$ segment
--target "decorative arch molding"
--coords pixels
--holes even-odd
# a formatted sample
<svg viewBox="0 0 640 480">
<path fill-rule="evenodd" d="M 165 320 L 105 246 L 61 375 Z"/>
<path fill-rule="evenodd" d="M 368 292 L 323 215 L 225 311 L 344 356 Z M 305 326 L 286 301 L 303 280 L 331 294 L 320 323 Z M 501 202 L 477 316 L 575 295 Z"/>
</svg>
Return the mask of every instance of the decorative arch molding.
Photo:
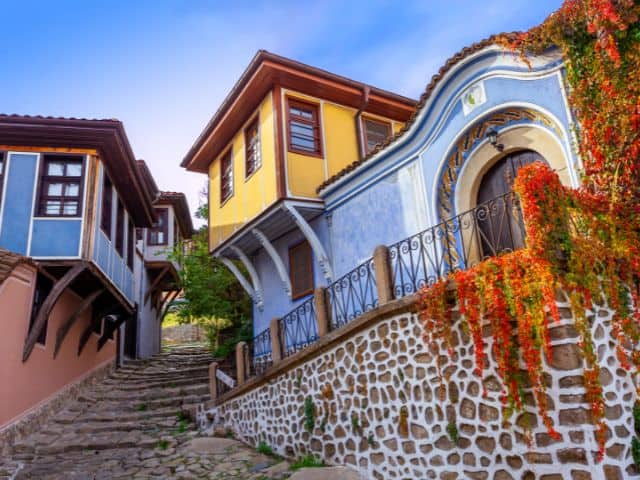
<svg viewBox="0 0 640 480">
<path fill-rule="evenodd" d="M 519 151 L 529 150 L 534 151 L 542 156 L 559 176 L 562 183 L 567 186 L 576 186 L 561 142 L 549 130 L 538 125 L 529 123 L 513 125 L 499 130 L 499 142 L 504 145 L 504 150 L 500 153 L 488 142 L 481 143 L 473 150 L 469 154 L 459 174 L 454 195 L 454 206 L 456 214 L 469 210 L 476 206 L 481 182 L 487 172 L 502 159 Z"/>
<path fill-rule="evenodd" d="M 494 112 L 473 124 L 460 136 L 446 155 L 438 180 L 436 191 L 436 212 L 439 222 L 455 216 L 458 212 L 456 202 L 456 193 L 460 183 L 461 173 L 471 155 L 477 147 L 486 142 L 486 133 L 492 128 L 500 132 L 520 126 L 526 126 L 544 129 L 557 140 L 564 138 L 561 127 L 554 121 L 542 112 L 526 107 L 511 107 Z M 562 157 L 567 167 L 570 166 L 561 147 Z M 488 160 L 490 164 L 496 161 L 500 155 Z M 526 148 L 536 150 L 536 145 L 529 144 Z M 512 151 L 518 148 L 506 148 L 505 153 Z"/>
</svg>

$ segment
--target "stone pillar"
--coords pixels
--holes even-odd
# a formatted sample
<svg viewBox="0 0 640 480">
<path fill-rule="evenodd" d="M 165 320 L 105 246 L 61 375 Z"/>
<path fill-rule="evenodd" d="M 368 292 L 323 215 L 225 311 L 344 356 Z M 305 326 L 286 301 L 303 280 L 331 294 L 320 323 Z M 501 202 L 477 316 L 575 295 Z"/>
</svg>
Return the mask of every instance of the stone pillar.
<svg viewBox="0 0 640 480">
<path fill-rule="evenodd" d="M 330 314 L 326 295 L 326 291 L 324 287 L 319 287 L 314 290 L 314 306 L 316 314 L 317 327 L 318 335 L 320 338 L 326 335 L 330 329 Z"/>
<path fill-rule="evenodd" d="M 217 398 L 217 389 L 216 374 L 218 367 L 218 362 L 212 362 L 209 367 L 209 386 L 211 399 L 214 400 Z"/>
<path fill-rule="evenodd" d="M 394 299 L 391 263 L 389 253 L 389 249 L 383 245 L 379 245 L 374 251 L 373 258 L 376 280 L 379 303 L 379 305 L 383 305 L 393 300 Z"/>
<path fill-rule="evenodd" d="M 246 342 L 242 341 L 236 345 L 235 353 L 236 361 L 237 381 L 238 386 L 242 384 L 246 381 L 246 371 L 245 354 L 245 350 Z"/>
<path fill-rule="evenodd" d="M 280 339 L 280 327 L 278 318 L 273 318 L 270 323 L 270 330 L 272 353 L 272 362 L 274 365 L 279 362 L 282 358 L 282 347 Z"/>
</svg>

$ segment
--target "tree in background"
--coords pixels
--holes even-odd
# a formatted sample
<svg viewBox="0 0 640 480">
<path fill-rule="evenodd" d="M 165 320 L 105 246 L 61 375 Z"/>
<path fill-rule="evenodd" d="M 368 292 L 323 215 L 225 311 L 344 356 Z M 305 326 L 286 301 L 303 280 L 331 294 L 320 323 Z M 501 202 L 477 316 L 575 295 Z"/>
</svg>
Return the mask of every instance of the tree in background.
<svg viewBox="0 0 640 480">
<path fill-rule="evenodd" d="M 198 323 L 205 329 L 210 347 L 215 356 L 225 357 L 232 352 L 236 342 L 250 339 L 252 335 L 251 310 L 251 301 L 235 277 L 216 259 L 209 254 L 207 226 L 203 225 L 195 234 L 189 244 L 176 246 L 170 257 L 181 266 L 180 274 L 183 287 L 183 296 L 180 301 L 175 303 L 173 310 L 182 323 Z M 204 220 L 208 220 L 208 203 L 203 203 L 196 212 L 196 217 Z M 206 194 L 200 193 L 206 199 Z"/>
</svg>

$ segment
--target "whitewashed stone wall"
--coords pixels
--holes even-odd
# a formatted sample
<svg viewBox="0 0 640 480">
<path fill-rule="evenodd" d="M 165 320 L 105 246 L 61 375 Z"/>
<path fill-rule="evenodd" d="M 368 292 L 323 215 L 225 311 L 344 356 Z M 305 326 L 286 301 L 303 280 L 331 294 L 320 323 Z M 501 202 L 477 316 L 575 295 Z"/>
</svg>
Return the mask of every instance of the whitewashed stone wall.
<svg viewBox="0 0 640 480">
<path fill-rule="evenodd" d="M 632 409 L 635 398 L 635 390 L 630 376 L 620 368 L 609 334 L 611 311 L 603 306 L 592 315 L 594 336 L 601 365 L 609 433 L 605 460 L 596 462 L 597 447 L 590 422 L 590 408 L 584 397 L 582 360 L 577 345 L 577 334 L 568 305 L 561 302 L 562 321 L 552 328 L 553 357 L 546 368 L 551 417 L 563 440 L 554 442 L 537 419 L 535 406 L 529 401 L 527 408 L 533 415 L 521 414 L 503 424 L 500 399 L 501 388 L 492 358 L 482 380 L 473 374 L 474 364 L 472 341 L 460 329 L 460 321 L 455 322 L 457 358 L 446 357 L 443 372 L 450 376 L 443 393 L 446 401 L 439 401 L 440 384 L 434 360 L 421 341 L 422 327 L 415 314 L 403 314 L 375 322 L 355 336 L 304 362 L 255 389 L 221 405 L 218 410 L 226 427 L 232 429 L 237 437 L 254 446 L 264 440 L 280 454 L 293 457 L 312 452 L 330 464 L 351 464 L 374 479 L 587 480 L 639 478 L 629 452 L 633 431 Z M 315 411 L 314 429 L 310 434 L 305 429 L 304 403 L 311 396 Z M 534 443 L 527 447 L 523 428 L 529 421 Z M 455 424 L 459 434 L 457 445 L 451 441 L 447 426 Z M 489 395 L 483 399 L 481 380 Z M 487 352 L 491 346 L 491 336 L 486 336 Z"/>
</svg>

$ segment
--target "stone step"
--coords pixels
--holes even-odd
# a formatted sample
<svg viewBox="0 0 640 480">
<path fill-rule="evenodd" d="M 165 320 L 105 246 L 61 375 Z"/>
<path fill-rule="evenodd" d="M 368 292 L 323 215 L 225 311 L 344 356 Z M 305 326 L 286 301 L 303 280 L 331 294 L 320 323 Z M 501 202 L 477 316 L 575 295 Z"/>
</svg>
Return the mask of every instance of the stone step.
<svg viewBox="0 0 640 480">
<path fill-rule="evenodd" d="M 111 389 L 108 393 L 104 393 L 99 396 L 100 400 L 133 401 L 137 401 L 152 400 L 170 397 L 186 396 L 191 395 L 206 395 L 209 391 L 208 383 L 199 383 L 197 384 L 191 384 L 183 386 L 152 388 L 145 388 L 138 390 L 124 391 Z M 83 396 L 79 396 L 79 400 L 83 398 Z"/>
<path fill-rule="evenodd" d="M 207 392 L 202 394 L 167 396 L 161 396 L 151 399 L 141 401 L 137 399 L 126 398 L 121 400 L 103 399 L 98 402 L 92 404 L 91 409 L 96 410 L 107 411 L 117 413 L 117 412 L 146 411 L 151 411 L 158 408 L 168 407 L 172 406 L 178 409 L 184 404 L 195 404 L 205 402 L 210 398 Z"/>
<path fill-rule="evenodd" d="M 111 412 L 98 411 L 88 412 L 77 421 L 90 422 L 143 422 L 152 419 L 166 419 L 175 418 L 178 411 L 174 406 L 170 408 L 150 409 L 145 411 Z M 53 423 L 68 424 L 70 423 L 65 421 L 60 422 L 58 418 L 54 418 Z"/>
<path fill-rule="evenodd" d="M 208 374 L 192 377 L 188 377 L 175 379 L 170 382 L 164 381 L 130 382 L 123 383 L 121 380 L 107 380 L 100 385 L 101 386 L 94 387 L 94 391 L 113 391 L 117 389 L 121 391 L 134 391 L 146 389 L 165 388 L 171 388 L 194 385 L 208 384 L 209 379 Z"/>
<path fill-rule="evenodd" d="M 57 455 L 72 452 L 106 450 L 132 448 L 154 448 L 160 440 L 160 438 L 135 432 L 118 432 L 116 433 L 104 433 L 80 435 L 74 435 L 67 438 L 63 436 L 48 445 L 40 445 L 36 446 L 35 451 L 36 455 Z"/>
<path fill-rule="evenodd" d="M 204 375 L 208 374 L 209 368 L 207 365 L 207 367 L 172 369 L 169 370 L 165 369 L 154 372 L 137 371 L 128 373 L 116 371 L 108 377 L 111 379 L 131 381 L 142 380 L 154 380 L 158 381 L 163 380 L 170 380 L 185 376 L 191 376 Z"/>
</svg>

